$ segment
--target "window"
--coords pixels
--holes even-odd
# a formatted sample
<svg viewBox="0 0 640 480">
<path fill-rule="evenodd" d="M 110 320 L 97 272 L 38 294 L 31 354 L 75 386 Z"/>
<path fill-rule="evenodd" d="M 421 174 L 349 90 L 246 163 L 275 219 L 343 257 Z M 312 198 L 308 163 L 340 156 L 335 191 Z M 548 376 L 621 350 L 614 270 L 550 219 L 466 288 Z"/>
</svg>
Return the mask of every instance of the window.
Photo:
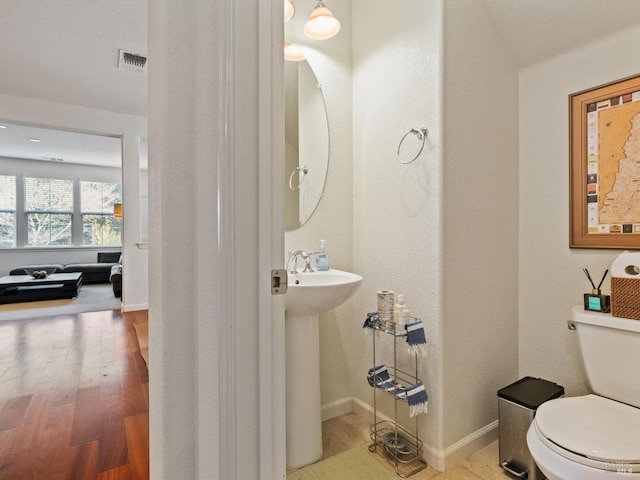
<svg viewBox="0 0 640 480">
<path fill-rule="evenodd" d="M 84 180 L 80 178 L 43 178 L 26 174 L 0 175 L 0 249 L 39 247 L 81 247 L 120 246 L 122 222 L 114 217 L 114 203 L 121 203 L 122 195 L 122 184 L 111 181 L 112 174 L 106 177 L 106 182 Z"/>
<path fill-rule="evenodd" d="M 27 222 L 27 246 L 72 245 L 73 184 L 71 180 L 25 177 L 24 181 L 25 195 L 25 211 Z"/>
<path fill-rule="evenodd" d="M 14 247 L 16 244 L 16 176 L 0 175 L 0 247 Z"/>
<path fill-rule="evenodd" d="M 121 185 L 116 183 L 109 183 L 80 181 L 81 190 L 82 236 L 82 245 L 121 245 L 121 221 L 114 217 L 114 203 L 121 203 Z"/>
</svg>

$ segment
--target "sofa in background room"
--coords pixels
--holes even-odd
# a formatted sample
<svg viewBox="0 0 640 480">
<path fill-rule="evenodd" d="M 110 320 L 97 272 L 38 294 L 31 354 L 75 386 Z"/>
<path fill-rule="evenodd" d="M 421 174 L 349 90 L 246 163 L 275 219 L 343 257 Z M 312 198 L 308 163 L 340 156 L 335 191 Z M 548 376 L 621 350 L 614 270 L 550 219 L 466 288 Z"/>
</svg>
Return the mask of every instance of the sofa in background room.
<svg viewBox="0 0 640 480">
<path fill-rule="evenodd" d="M 112 266 L 110 272 L 110 281 L 112 284 L 114 295 L 116 297 L 121 298 L 122 294 L 122 255 L 119 255 L 118 263 Z"/>
<path fill-rule="evenodd" d="M 56 273 L 69 273 L 78 272 L 82 273 L 83 284 L 98 283 L 113 283 L 114 296 L 121 297 L 121 252 L 97 252 L 97 262 L 78 263 L 62 264 L 56 263 L 25 265 L 19 266 L 14 268 L 10 271 L 10 275 L 23 275 L 27 274 L 25 270 L 33 270 L 50 269 L 55 268 Z M 118 269 L 117 284 L 112 280 L 114 276 L 114 268 Z"/>
</svg>

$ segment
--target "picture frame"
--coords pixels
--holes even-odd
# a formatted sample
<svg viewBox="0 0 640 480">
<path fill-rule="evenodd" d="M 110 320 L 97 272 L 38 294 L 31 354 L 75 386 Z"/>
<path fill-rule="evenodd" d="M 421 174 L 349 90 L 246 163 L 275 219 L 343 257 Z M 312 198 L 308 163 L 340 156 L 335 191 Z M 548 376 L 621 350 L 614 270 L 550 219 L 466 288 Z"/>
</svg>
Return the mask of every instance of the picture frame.
<svg viewBox="0 0 640 480">
<path fill-rule="evenodd" d="M 570 248 L 633 249 L 640 249 L 640 74 L 569 95 L 569 183 Z"/>
</svg>

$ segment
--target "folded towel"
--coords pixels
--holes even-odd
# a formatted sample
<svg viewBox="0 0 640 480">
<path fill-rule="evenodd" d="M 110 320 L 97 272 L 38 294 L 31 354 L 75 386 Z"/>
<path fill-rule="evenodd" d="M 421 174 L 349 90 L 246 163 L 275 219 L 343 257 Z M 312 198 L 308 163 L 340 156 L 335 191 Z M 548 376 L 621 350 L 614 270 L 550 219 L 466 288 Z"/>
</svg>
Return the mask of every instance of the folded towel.
<svg viewBox="0 0 640 480">
<path fill-rule="evenodd" d="M 418 319 L 418 320 L 406 324 L 405 327 L 407 334 L 406 340 L 408 344 L 408 349 L 410 354 L 415 354 L 422 357 L 426 357 L 428 352 L 427 347 L 426 338 L 422 321 Z"/>
<path fill-rule="evenodd" d="M 398 385 L 392 380 L 388 381 L 378 385 L 378 388 L 380 388 L 390 393 L 394 393 L 398 389 Z"/>
<path fill-rule="evenodd" d="M 368 374 L 368 381 L 371 386 L 381 386 L 382 384 L 393 383 L 393 381 L 390 376 L 386 365 L 381 365 L 369 369 Z"/>
<path fill-rule="evenodd" d="M 428 413 L 428 396 L 425 388 L 421 381 L 416 384 L 407 388 L 406 393 L 407 401 L 409 405 L 409 413 L 411 417 L 415 416 L 422 413 Z"/>
<path fill-rule="evenodd" d="M 407 388 L 400 385 L 396 384 L 393 389 L 389 390 L 387 390 L 387 392 L 398 397 L 402 399 L 406 398 L 407 392 Z"/>
</svg>

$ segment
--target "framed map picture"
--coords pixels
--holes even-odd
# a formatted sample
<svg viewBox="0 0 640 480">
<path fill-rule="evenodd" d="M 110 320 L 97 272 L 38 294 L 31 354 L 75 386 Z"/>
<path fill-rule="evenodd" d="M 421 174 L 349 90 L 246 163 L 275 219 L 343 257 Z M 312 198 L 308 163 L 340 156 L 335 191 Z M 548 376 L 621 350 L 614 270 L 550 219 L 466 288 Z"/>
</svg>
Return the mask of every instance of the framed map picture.
<svg viewBox="0 0 640 480">
<path fill-rule="evenodd" d="M 583 248 L 640 249 L 640 75 L 569 95 L 570 128 L 570 248 Z"/>
</svg>

